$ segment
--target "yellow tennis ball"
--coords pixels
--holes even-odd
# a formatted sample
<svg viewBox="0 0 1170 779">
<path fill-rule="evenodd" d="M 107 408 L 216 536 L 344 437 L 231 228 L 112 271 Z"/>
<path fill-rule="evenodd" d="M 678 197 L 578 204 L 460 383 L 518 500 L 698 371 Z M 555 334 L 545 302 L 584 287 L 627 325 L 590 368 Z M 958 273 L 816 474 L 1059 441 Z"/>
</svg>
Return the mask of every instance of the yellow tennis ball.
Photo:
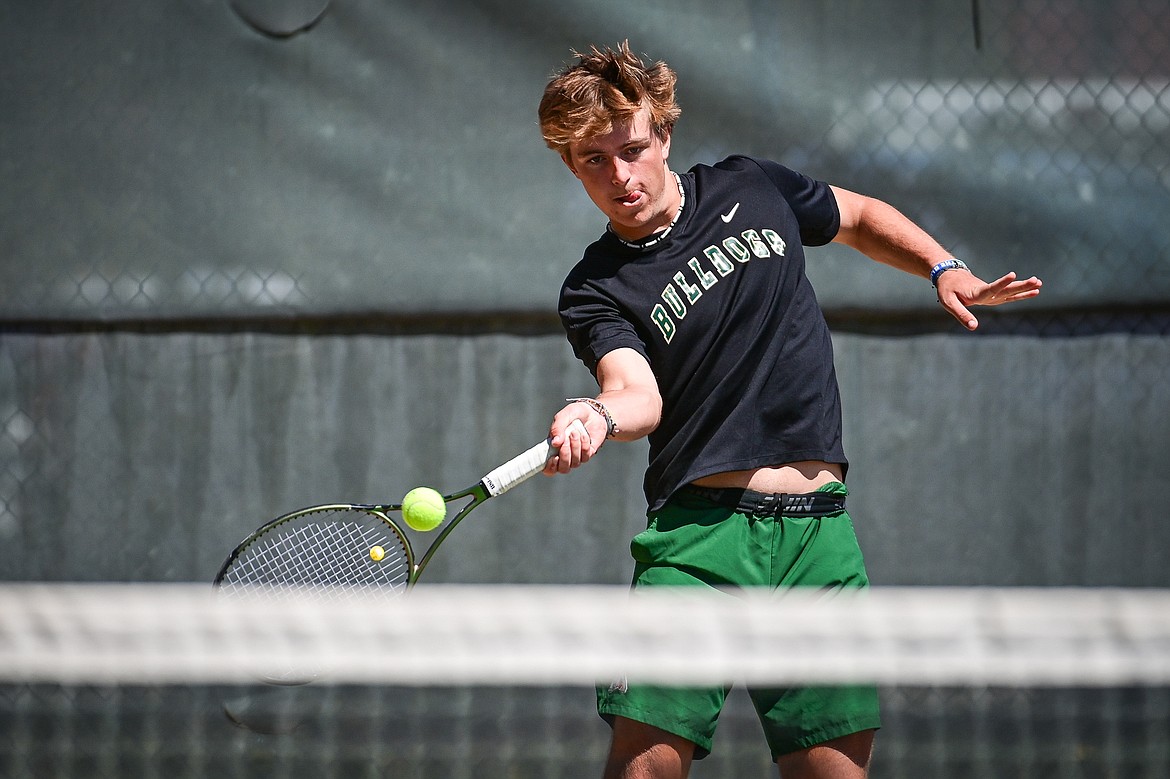
<svg viewBox="0 0 1170 779">
<path fill-rule="evenodd" d="M 418 487 L 408 492 L 403 499 L 402 506 L 403 519 L 410 528 L 419 531 L 429 531 L 435 529 L 444 521 L 446 514 L 446 504 L 441 494 L 432 488 L 424 487 Z"/>
<path fill-rule="evenodd" d="M 370 550 L 369 554 L 371 559 L 376 562 L 381 561 L 385 555 L 385 551 L 383 547 L 379 545 L 375 545 Z"/>
</svg>

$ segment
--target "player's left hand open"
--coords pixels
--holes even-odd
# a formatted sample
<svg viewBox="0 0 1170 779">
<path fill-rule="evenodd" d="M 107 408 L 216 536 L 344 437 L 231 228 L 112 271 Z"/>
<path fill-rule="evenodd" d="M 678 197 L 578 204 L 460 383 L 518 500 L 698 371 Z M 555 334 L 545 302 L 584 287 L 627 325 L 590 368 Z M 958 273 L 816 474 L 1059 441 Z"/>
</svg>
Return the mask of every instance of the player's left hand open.
<svg viewBox="0 0 1170 779">
<path fill-rule="evenodd" d="M 1043 282 L 1034 276 L 1019 281 L 1013 271 L 988 284 L 968 271 L 953 270 L 940 275 L 937 284 L 938 298 L 943 307 L 971 331 L 978 327 L 978 319 L 968 310 L 968 306 L 995 306 L 1035 297 L 1039 294 Z"/>
</svg>

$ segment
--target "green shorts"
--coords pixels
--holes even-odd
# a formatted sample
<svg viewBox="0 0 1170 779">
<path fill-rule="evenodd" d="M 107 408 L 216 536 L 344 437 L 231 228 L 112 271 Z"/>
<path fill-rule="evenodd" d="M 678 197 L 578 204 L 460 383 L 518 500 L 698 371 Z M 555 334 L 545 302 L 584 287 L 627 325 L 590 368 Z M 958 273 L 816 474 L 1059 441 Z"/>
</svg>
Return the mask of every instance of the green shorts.
<svg viewBox="0 0 1170 779">
<path fill-rule="evenodd" d="M 824 516 L 755 517 L 685 492 L 677 493 L 661 510 L 650 514 L 648 528 L 633 539 L 631 549 L 635 562 L 633 587 L 704 585 L 733 590 L 737 587 L 812 587 L 828 591 L 869 586 L 863 559 L 849 515 L 844 509 Z M 761 722 L 773 758 L 856 732 L 880 727 L 877 686 L 748 689 Z M 598 688 L 598 711 L 609 723 L 618 715 L 682 736 L 696 744 L 695 759 L 705 757 L 711 750 L 717 720 L 731 686 L 688 688 L 631 685 L 621 682 Z M 833 482 L 817 491 L 846 496 L 845 485 Z"/>
</svg>

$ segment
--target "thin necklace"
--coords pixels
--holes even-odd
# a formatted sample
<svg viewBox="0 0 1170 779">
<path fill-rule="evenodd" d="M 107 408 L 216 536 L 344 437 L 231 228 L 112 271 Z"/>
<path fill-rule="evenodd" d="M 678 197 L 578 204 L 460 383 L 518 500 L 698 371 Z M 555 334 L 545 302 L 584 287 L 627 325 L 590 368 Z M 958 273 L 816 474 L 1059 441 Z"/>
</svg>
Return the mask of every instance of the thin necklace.
<svg viewBox="0 0 1170 779">
<path fill-rule="evenodd" d="M 650 240 L 634 241 L 628 241 L 619 236 L 613 229 L 611 224 L 607 224 L 607 228 L 619 242 L 630 248 L 644 250 L 651 248 L 667 237 L 681 216 L 685 203 L 685 192 L 679 175 L 672 171 L 680 194 L 680 204 L 674 217 L 664 230 L 654 235 Z"/>
</svg>

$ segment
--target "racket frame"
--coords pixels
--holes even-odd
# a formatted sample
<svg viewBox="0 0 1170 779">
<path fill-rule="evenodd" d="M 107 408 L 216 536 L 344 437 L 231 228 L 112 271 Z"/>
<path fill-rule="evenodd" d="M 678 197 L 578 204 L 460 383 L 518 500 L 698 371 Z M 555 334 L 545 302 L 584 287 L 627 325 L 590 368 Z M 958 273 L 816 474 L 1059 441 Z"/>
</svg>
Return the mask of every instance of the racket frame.
<svg viewBox="0 0 1170 779">
<path fill-rule="evenodd" d="M 417 582 L 438 549 L 450 533 L 477 507 L 491 498 L 499 496 L 541 471 L 555 453 L 550 442 L 545 440 L 489 472 L 477 483 L 465 489 L 443 496 L 448 505 L 466 498 L 470 498 L 445 525 L 418 562 L 409 536 L 390 514 L 401 511 L 402 503 L 378 504 L 331 503 L 302 508 L 273 519 L 251 533 L 234 548 L 221 567 L 212 585 L 218 590 L 234 564 L 251 544 L 279 525 L 313 512 L 354 510 L 375 516 L 384 522 L 398 541 L 406 556 L 407 578 L 399 593 L 407 593 Z M 290 733 L 302 724 L 304 718 L 293 715 L 275 718 L 262 711 L 253 714 L 251 695 L 241 699 L 225 702 L 222 708 L 229 721 L 243 729 L 258 733 Z M 292 688 L 311 683 L 319 676 L 315 670 L 306 673 L 300 668 L 277 677 L 267 677 L 261 680 L 268 684 Z M 582 425 L 576 422 L 579 433 L 588 436 Z"/>
<path fill-rule="evenodd" d="M 462 490 L 443 496 L 444 502 L 448 504 L 467 498 L 471 499 L 447 522 L 421 558 L 417 557 L 409 536 L 390 514 L 401 511 L 402 503 L 381 504 L 333 503 L 308 506 L 282 515 L 264 524 L 239 543 L 224 562 L 214 580 L 214 586 L 218 588 L 237 560 L 253 542 L 272 531 L 275 527 L 307 514 L 323 511 L 359 511 L 376 516 L 388 525 L 401 544 L 406 554 L 408 569 L 405 590 L 412 589 L 445 539 L 473 510 L 489 499 L 500 495 L 541 471 L 555 451 L 546 439 L 489 472 L 475 484 Z"/>
</svg>

